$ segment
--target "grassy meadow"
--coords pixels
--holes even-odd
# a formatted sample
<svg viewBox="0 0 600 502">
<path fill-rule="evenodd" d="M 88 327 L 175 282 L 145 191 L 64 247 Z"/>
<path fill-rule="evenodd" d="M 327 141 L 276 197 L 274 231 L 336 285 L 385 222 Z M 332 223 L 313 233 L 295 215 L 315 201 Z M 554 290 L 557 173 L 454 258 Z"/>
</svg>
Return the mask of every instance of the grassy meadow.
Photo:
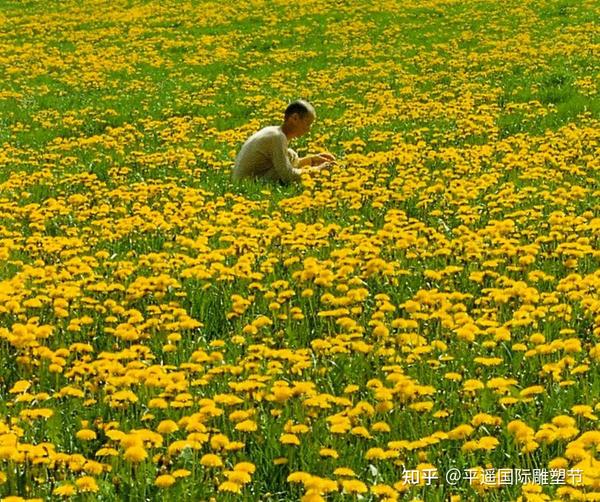
<svg viewBox="0 0 600 502">
<path fill-rule="evenodd" d="M 599 3 L 593 0 L 418 0 L 203 1 L 0 1 L 0 499 L 98 501 L 493 501 L 600 500 L 600 129 Z M 290 143 L 300 155 L 329 150 L 340 164 L 291 186 L 231 182 L 230 171 L 242 142 L 261 127 L 280 123 L 287 102 L 307 98 L 318 111 L 311 133 Z"/>
</svg>

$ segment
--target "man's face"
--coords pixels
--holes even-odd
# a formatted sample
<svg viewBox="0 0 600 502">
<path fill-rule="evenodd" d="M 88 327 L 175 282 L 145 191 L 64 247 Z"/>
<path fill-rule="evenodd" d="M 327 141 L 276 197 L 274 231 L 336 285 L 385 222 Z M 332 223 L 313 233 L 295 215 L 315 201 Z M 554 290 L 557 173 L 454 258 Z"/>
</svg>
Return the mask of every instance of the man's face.
<svg viewBox="0 0 600 502">
<path fill-rule="evenodd" d="M 297 131 L 296 136 L 299 137 L 307 134 L 310 130 L 312 124 L 316 118 L 315 114 L 309 113 L 303 118 L 296 114 L 296 119 Z"/>
</svg>

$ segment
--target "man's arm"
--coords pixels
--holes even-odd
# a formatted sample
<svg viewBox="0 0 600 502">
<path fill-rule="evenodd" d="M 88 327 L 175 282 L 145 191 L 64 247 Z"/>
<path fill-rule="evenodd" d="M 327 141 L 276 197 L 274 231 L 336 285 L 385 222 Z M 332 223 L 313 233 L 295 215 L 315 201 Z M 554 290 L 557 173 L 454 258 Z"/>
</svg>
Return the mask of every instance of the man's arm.
<svg viewBox="0 0 600 502">
<path fill-rule="evenodd" d="M 296 168 L 291 164 L 287 149 L 282 141 L 278 138 L 273 138 L 273 162 L 274 168 L 279 178 L 280 179 L 285 182 L 295 181 L 299 181 L 302 173 L 302 169 Z"/>
<path fill-rule="evenodd" d="M 292 166 L 295 168 L 301 167 L 299 164 L 299 156 L 293 149 L 289 148 L 287 150 L 288 157 Z"/>
<path fill-rule="evenodd" d="M 273 162 L 275 170 L 279 178 L 284 182 L 299 181 L 302 174 L 308 172 L 316 172 L 331 166 L 335 157 L 330 154 L 322 154 L 309 156 L 299 160 L 295 151 L 286 148 L 284 143 L 275 140 L 273 146 Z M 290 160 L 290 156 L 296 161 L 295 164 L 299 167 L 294 167 Z M 311 159 L 306 161 L 307 157 Z M 309 167 L 300 167 L 307 165 Z"/>
</svg>

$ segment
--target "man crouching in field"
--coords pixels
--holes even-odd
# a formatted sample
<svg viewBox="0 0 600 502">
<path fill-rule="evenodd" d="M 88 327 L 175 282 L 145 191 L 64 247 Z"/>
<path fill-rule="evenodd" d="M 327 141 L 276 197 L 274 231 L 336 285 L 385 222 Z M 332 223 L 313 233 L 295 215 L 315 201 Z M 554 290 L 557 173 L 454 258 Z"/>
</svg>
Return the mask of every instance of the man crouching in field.
<svg viewBox="0 0 600 502">
<path fill-rule="evenodd" d="M 288 105 L 285 111 L 283 124 L 279 126 L 268 126 L 255 133 L 245 142 L 237 156 L 233 173 L 233 179 L 255 178 L 286 183 L 293 181 L 299 181 L 302 173 L 307 172 L 313 172 L 330 167 L 335 162 L 335 157 L 328 153 L 323 153 L 299 158 L 297 153 L 288 147 L 288 140 L 302 136 L 309 132 L 310 128 L 316 117 L 315 109 L 307 101 L 297 100 Z"/>
</svg>

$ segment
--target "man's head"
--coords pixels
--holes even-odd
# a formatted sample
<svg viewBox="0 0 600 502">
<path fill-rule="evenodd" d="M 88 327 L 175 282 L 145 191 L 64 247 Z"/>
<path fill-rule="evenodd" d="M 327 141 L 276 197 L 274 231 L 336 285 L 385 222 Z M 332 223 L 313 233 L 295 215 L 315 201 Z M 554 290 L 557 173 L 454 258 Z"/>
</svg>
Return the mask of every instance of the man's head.
<svg viewBox="0 0 600 502">
<path fill-rule="evenodd" d="M 313 106 L 305 100 L 296 100 L 288 105 L 284 113 L 284 126 L 288 133 L 285 133 L 290 137 L 299 137 L 309 132 L 310 128 L 316 117 L 316 113 Z"/>
</svg>

